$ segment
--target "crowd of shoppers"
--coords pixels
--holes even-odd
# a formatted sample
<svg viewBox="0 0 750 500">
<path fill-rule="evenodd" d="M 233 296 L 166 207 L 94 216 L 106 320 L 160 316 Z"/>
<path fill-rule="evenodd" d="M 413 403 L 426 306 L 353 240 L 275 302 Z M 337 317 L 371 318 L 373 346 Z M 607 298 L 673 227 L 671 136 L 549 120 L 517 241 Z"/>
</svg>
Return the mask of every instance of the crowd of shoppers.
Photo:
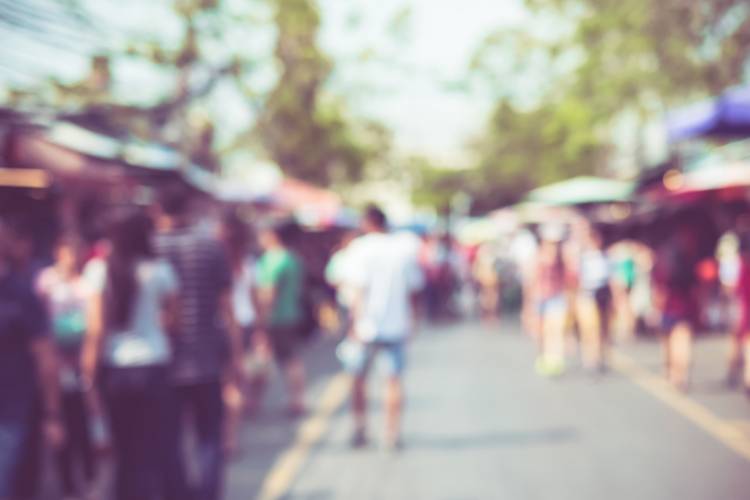
<svg viewBox="0 0 750 500">
<path fill-rule="evenodd" d="M 245 416 L 255 415 L 262 407 L 271 365 L 277 364 L 288 388 L 287 414 L 294 419 L 307 413 L 306 376 L 301 349 L 315 321 L 306 263 L 290 243 L 291 225 L 267 221 L 253 228 L 233 212 L 224 217 L 194 218 L 189 191 L 172 185 L 149 208 L 121 207 L 106 216 L 107 233 L 91 245 L 75 234 L 62 233 L 51 251 L 49 266 L 41 265 L 31 247 L 28 227 L 11 218 L 0 219 L 0 500 L 32 500 L 40 483 L 41 450 L 46 443 L 53 451 L 63 498 L 96 498 L 102 448 L 112 447 L 113 497 L 118 500 L 213 500 L 222 498 L 226 460 L 239 451 L 239 434 Z M 369 441 L 367 381 L 375 359 L 380 357 L 386 372 L 384 445 L 393 450 L 402 447 L 401 420 L 406 397 L 403 384 L 408 346 L 422 314 L 439 323 L 459 316 L 458 298 L 464 289 L 474 291 L 479 318 L 494 323 L 514 286 L 521 300 L 521 320 L 537 346 L 536 371 L 545 376 L 559 376 L 567 371 L 574 331 L 582 366 L 595 374 L 607 371 L 609 348 L 615 330 L 631 336 L 639 323 L 658 327 L 663 341 L 665 375 L 682 390 L 689 388 L 694 334 L 711 288 L 703 283 L 714 275 L 735 314 L 728 382 L 750 387 L 750 319 L 750 244 L 739 244 L 734 260 L 723 257 L 715 271 L 700 258 L 696 233 L 688 224 L 678 225 L 656 245 L 607 246 L 601 229 L 587 222 L 544 224 L 533 230 L 523 228 L 505 242 L 488 242 L 467 250 L 446 234 L 422 236 L 390 229 L 385 213 L 373 205 L 362 214 L 361 227 L 342 230 L 340 244 L 331 251 L 324 275 L 334 293 L 338 318 L 338 355 L 352 379 L 353 447 L 364 447 Z"/>
<path fill-rule="evenodd" d="M 34 266 L 22 223 L 6 216 L 0 227 L 0 500 L 28 500 L 36 497 L 41 481 L 42 450 L 45 439 L 54 451 L 63 498 L 110 498 L 121 500 L 213 500 L 221 498 L 226 458 L 237 450 L 242 414 L 259 410 L 268 373 L 249 370 L 247 360 L 273 356 L 285 373 L 290 393 L 289 414 L 297 417 L 305 412 L 304 369 L 300 356 L 301 332 L 305 330 L 304 267 L 300 258 L 286 246 L 283 231 L 279 225 L 266 225 L 258 236 L 262 254 L 251 256 L 251 228 L 235 215 L 209 225 L 192 217 L 190 192 L 180 185 L 165 188 L 152 208 L 123 207 L 106 214 L 107 235 L 91 246 L 75 234 L 62 234 L 56 243 L 49 267 Z M 114 482 L 103 491 L 97 487 L 101 444 L 110 445 Z"/>
<path fill-rule="evenodd" d="M 540 374 L 554 376 L 564 373 L 572 352 L 578 351 L 581 365 L 594 373 L 604 373 L 608 366 L 609 348 L 616 333 L 621 339 L 631 339 L 639 330 L 655 334 L 661 339 L 664 376 L 678 390 L 689 390 L 694 359 L 693 345 L 696 332 L 715 330 L 731 331 L 727 380 L 728 386 L 745 388 L 750 395 L 750 349 L 748 320 L 750 308 L 750 263 L 747 239 L 730 234 L 733 245 L 720 242 L 716 256 L 708 254 L 696 228 L 685 220 L 665 229 L 655 243 L 649 245 L 631 242 L 606 245 L 601 229 L 586 221 L 570 224 L 543 223 L 532 235 L 526 228 L 520 231 L 508 250 L 511 254 L 515 245 L 523 249 L 520 259 L 516 259 L 517 275 L 523 292 L 522 321 L 524 328 L 535 340 L 538 352 L 536 367 Z"/>
</svg>

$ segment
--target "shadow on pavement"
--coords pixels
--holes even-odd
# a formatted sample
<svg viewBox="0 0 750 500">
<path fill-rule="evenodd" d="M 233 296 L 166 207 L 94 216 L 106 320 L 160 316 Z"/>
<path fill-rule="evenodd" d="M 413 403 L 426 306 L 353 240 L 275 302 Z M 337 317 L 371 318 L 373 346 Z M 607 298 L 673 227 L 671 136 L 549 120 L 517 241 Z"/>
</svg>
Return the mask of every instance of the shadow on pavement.
<svg viewBox="0 0 750 500">
<path fill-rule="evenodd" d="M 441 436 L 417 435 L 412 434 L 407 437 L 407 449 L 433 449 L 455 451 L 469 449 L 491 448 L 517 446 L 529 446 L 543 444 L 552 444 L 575 441 L 579 439 L 580 435 L 577 429 L 570 427 L 560 427 L 539 430 L 491 433 L 471 435 Z"/>
<path fill-rule="evenodd" d="M 281 497 L 281 500 L 331 500 L 335 498 L 334 493 L 330 491 L 321 490 L 319 491 L 314 491 L 296 495 L 291 494 Z"/>
</svg>

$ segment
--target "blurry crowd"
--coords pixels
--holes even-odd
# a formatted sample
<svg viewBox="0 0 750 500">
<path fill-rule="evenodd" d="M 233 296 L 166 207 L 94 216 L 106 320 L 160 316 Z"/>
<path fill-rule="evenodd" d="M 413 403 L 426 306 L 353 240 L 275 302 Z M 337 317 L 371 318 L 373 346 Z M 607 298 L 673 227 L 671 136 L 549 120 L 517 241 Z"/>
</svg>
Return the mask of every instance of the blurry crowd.
<svg viewBox="0 0 750 500">
<path fill-rule="evenodd" d="M 69 229 L 41 239 L 43 230 L 21 214 L 0 217 L 0 500 L 23 500 L 37 498 L 144 500 L 215 500 L 223 497 L 225 465 L 241 450 L 242 425 L 262 410 L 270 377 L 276 366 L 287 388 L 286 415 L 292 421 L 307 414 L 305 367 L 302 354 L 307 343 L 323 330 L 335 338 L 344 368 L 351 374 L 355 448 L 368 444 L 366 379 L 376 356 L 383 359 L 388 370 L 385 445 L 395 450 L 401 446 L 401 413 L 405 399 L 401 378 L 406 365 L 406 344 L 415 331 L 423 304 L 436 319 L 457 315 L 449 298 L 458 281 L 452 270 L 457 261 L 454 243 L 447 237 L 424 243 L 412 232 L 391 231 L 385 214 L 374 206 L 367 208 L 358 227 L 340 227 L 326 234 L 304 228 L 284 214 L 246 214 L 234 206 L 212 211 L 196 204 L 193 192 L 180 183 L 161 188 L 152 204 L 111 207 L 95 215 L 102 230 L 92 239 Z"/>
<path fill-rule="evenodd" d="M 661 228 L 659 238 L 647 243 L 633 240 L 609 241 L 606 229 L 581 219 L 564 223 L 552 221 L 520 229 L 506 240 L 482 244 L 474 254 L 473 277 L 482 316 L 491 317 L 499 312 L 498 302 L 509 301 L 508 288 L 519 289 L 522 327 L 534 340 L 537 350 L 536 369 L 541 375 L 554 376 L 564 373 L 572 357 L 594 374 L 607 371 L 610 347 L 615 340 L 631 340 L 637 335 L 648 335 L 661 339 L 664 375 L 676 388 L 689 390 L 693 361 L 693 343 L 695 335 L 712 332 L 730 332 L 726 381 L 729 386 L 750 389 L 750 370 L 746 360 L 750 353 L 748 316 L 750 309 L 750 246 L 743 230 L 727 232 L 713 248 L 711 242 L 689 218 Z"/>
<path fill-rule="evenodd" d="M 293 226 L 284 221 L 270 221 L 254 231 L 234 213 L 211 219 L 191 214 L 191 193 L 178 184 L 163 190 L 157 203 L 149 207 L 125 207 L 100 215 L 107 228 L 97 241 L 85 242 L 81 236 L 67 231 L 56 239 L 49 263 L 36 258 L 32 243 L 35 229 L 20 217 L 4 217 L 0 223 L 0 500 L 35 499 L 46 487 L 44 466 L 47 450 L 52 450 L 62 498 L 114 498 L 125 500 L 221 498 L 225 460 L 238 451 L 239 431 L 243 416 L 259 411 L 273 360 L 277 362 L 288 386 L 288 417 L 299 417 L 306 412 L 304 393 L 305 374 L 299 353 L 302 345 L 316 325 L 308 306 L 305 269 L 301 258 L 286 245 Z M 113 472 L 113 482 L 102 478 Z"/>
<path fill-rule="evenodd" d="M 536 369 L 541 376 L 562 376 L 574 358 L 595 375 L 608 370 L 611 342 L 645 332 L 659 335 L 663 345 L 665 377 L 679 389 L 689 389 L 694 335 L 705 330 L 731 330 L 727 383 L 750 390 L 750 343 L 750 246 L 743 236 L 728 232 L 708 255 L 699 232 L 687 221 L 677 223 L 654 244 L 609 241 L 606 229 L 581 220 L 522 226 L 504 236 L 473 244 L 461 244 L 448 232 L 391 231 L 384 213 L 372 206 L 363 213 L 360 227 L 342 228 L 322 247 L 290 221 L 269 217 L 250 223 L 235 210 L 222 214 L 194 214 L 190 193 L 182 185 L 165 187 L 151 206 L 113 209 L 99 215 L 106 229 L 94 242 L 67 230 L 57 236 L 46 263 L 33 248 L 35 228 L 20 218 L 0 218 L 0 500 L 33 499 L 45 487 L 43 464 L 50 449 L 62 498 L 115 498 L 119 500 L 221 499 L 226 461 L 240 451 L 240 432 L 244 421 L 261 411 L 273 365 L 278 367 L 287 388 L 286 412 L 291 419 L 306 415 L 305 370 L 301 354 L 306 342 L 323 328 L 335 334 L 339 359 L 352 376 L 353 447 L 368 444 L 366 379 L 375 356 L 382 356 L 388 377 L 385 396 L 386 444 L 393 449 L 401 445 L 400 424 L 405 398 L 402 382 L 408 342 L 422 317 L 434 323 L 474 318 L 496 325 L 505 310 L 519 310 L 523 327 L 536 344 Z"/>
</svg>

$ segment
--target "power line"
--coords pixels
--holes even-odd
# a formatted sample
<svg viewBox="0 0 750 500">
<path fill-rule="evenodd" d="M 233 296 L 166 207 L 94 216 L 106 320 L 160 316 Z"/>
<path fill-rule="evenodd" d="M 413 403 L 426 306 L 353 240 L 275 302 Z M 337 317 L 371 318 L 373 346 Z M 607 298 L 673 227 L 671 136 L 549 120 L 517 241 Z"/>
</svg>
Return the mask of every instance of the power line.
<svg viewBox="0 0 750 500">
<path fill-rule="evenodd" d="M 33 35 L 35 39 L 46 44 L 56 46 L 63 45 L 65 49 L 74 50 L 97 44 L 101 39 L 97 29 L 88 22 L 84 22 L 80 20 L 82 13 L 67 10 L 54 2 L 31 0 L 0 0 L 0 25 L 4 25 L 5 30 L 20 34 Z"/>
</svg>

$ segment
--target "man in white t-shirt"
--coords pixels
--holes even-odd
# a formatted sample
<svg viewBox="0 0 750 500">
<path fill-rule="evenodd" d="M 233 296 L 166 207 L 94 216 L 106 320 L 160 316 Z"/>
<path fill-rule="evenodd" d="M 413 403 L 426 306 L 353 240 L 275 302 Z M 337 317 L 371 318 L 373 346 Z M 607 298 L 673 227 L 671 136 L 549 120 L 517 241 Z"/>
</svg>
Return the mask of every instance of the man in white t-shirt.
<svg viewBox="0 0 750 500">
<path fill-rule="evenodd" d="M 363 224 L 364 235 L 352 242 L 348 257 L 351 283 L 354 291 L 352 339 L 363 346 L 364 355 L 360 356 L 360 362 L 350 368 L 354 375 L 353 394 L 353 408 L 355 424 L 354 447 L 361 447 L 367 443 L 366 426 L 366 376 L 377 353 L 382 354 L 388 371 L 388 380 L 385 398 L 386 418 L 386 444 L 393 449 L 401 445 L 400 427 L 403 393 L 401 377 L 405 366 L 405 344 L 415 329 L 417 294 L 424 284 L 418 261 L 418 247 L 408 238 L 403 235 L 388 233 L 386 217 L 378 207 L 369 207 L 364 215 Z"/>
</svg>

